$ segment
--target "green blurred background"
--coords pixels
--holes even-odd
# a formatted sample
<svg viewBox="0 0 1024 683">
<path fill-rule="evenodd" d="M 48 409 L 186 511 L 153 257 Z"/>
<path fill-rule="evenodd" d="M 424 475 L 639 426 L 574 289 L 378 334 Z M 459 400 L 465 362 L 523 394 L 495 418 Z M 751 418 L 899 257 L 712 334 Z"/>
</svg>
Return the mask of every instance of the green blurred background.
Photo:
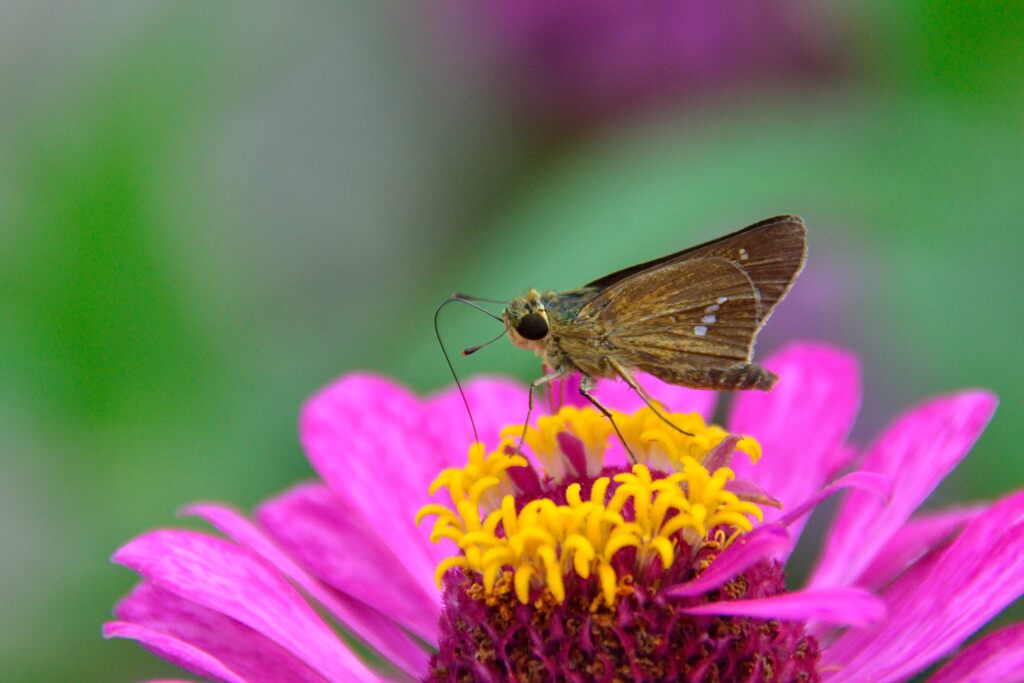
<svg viewBox="0 0 1024 683">
<path fill-rule="evenodd" d="M 295 417 L 303 399 L 340 372 L 376 368 L 425 391 L 450 382 L 429 326 L 435 305 L 453 289 L 506 299 L 529 286 L 565 288 L 776 214 L 800 213 L 811 227 L 809 268 L 760 341 L 760 356 L 795 338 L 823 338 L 853 349 L 864 359 L 866 399 L 856 436 L 866 442 L 899 409 L 929 395 L 975 384 L 998 391 L 1002 407 L 975 451 L 936 495 L 936 502 L 997 496 L 1024 482 L 1021 363 L 1024 217 L 1024 4 L 1016 1 L 787 3 L 769 17 L 749 17 L 749 5 L 684 1 L 644 24 L 603 2 L 559 2 L 561 15 L 528 0 L 272 4 L 257 2 L 49 2 L 0 1 L 0 431 L 0 681 L 128 681 L 173 671 L 128 642 L 101 642 L 99 626 L 134 577 L 107 562 L 117 545 L 151 526 L 175 524 L 174 509 L 195 499 L 221 499 L 246 507 L 311 474 L 296 441 Z M 463 373 L 501 372 L 529 378 L 538 370 L 534 360 L 503 343 L 458 364 Z M 493 322 L 469 310 L 445 312 L 445 331 L 455 349 L 495 334 Z"/>
</svg>

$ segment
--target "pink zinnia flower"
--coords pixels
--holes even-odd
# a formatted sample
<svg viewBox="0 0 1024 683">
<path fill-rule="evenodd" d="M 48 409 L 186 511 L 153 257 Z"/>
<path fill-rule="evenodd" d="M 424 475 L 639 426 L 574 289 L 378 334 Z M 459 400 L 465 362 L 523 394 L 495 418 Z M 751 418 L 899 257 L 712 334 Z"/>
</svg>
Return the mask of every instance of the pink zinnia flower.
<svg viewBox="0 0 1024 683">
<path fill-rule="evenodd" d="M 665 405 L 695 413 L 672 415 L 694 437 L 683 437 L 641 410 L 618 415 L 638 463 L 630 465 L 603 421 L 572 407 L 538 421 L 527 440 L 534 459 L 527 465 L 508 448 L 472 447 L 460 396 L 451 390 L 423 401 L 383 378 L 349 375 L 314 397 L 301 414 L 301 441 L 324 483 L 305 483 L 258 507 L 253 520 L 222 505 L 196 504 L 185 511 L 204 518 L 228 538 L 186 530 L 155 530 L 122 546 L 113 559 L 139 573 L 143 580 L 117 607 L 105 635 L 130 638 L 197 675 L 219 681 L 511 680 L 513 671 L 523 680 L 744 680 L 903 681 L 959 649 L 970 636 L 1024 591 L 1024 492 L 990 504 L 911 515 L 970 448 L 996 409 L 993 395 L 975 390 L 931 400 L 902 416 L 863 454 L 846 442 L 861 396 L 857 362 L 843 351 L 805 344 L 790 347 L 765 362 L 781 379 L 775 391 L 737 395 L 726 431 L 705 423 L 715 396 L 641 379 Z M 1024 624 L 988 634 L 955 654 L 932 681 L 1023 680 Z M 787 592 L 781 569 L 800 532 L 805 514 L 828 495 L 849 487 L 806 588 Z M 522 418 L 526 390 L 506 380 L 475 380 L 466 388 L 484 444 L 502 444 L 501 430 Z M 638 399 L 616 383 L 597 388 L 604 402 L 622 411 L 639 409 Z M 387 667 L 366 663 L 336 631 L 336 623 L 362 641 Z M 430 482 L 449 493 L 451 504 L 426 496 Z M 459 551 L 430 540 L 457 539 Z M 437 521 L 413 526 L 417 514 Z"/>
</svg>

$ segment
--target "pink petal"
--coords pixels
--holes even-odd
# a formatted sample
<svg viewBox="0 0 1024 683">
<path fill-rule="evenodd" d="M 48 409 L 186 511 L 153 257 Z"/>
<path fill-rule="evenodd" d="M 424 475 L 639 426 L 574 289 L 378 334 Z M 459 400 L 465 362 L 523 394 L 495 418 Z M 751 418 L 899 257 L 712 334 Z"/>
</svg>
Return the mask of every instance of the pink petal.
<svg viewBox="0 0 1024 683">
<path fill-rule="evenodd" d="M 948 510 L 937 513 L 928 513 L 909 521 L 898 531 L 894 534 L 885 551 L 878 554 L 872 564 L 862 573 L 857 582 L 860 586 L 874 590 L 885 586 L 928 552 L 957 535 L 967 523 L 984 511 L 984 505 L 974 507 Z"/>
<path fill-rule="evenodd" d="M 436 642 L 437 623 L 440 613 L 440 599 L 436 587 L 431 582 L 429 591 L 424 589 L 419 577 L 411 577 L 398 559 L 398 553 L 358 519 L 349 514 L 350 508 L 328 488 L 317 483 L 298 486 L 260 506 L 256 514 L 261 525 L 294 557 L 330 586 L 373 606 L 429 642 Z M 380 580 L 383 573 L 388 580 Z"/>
<path fill-rule="evenodd" d="M 692 607 L 679 608 L 683 612 L 696 615 L 723 615 L 770 619 L 801 621 L 821 621 L 852 626 L 861 626 L 879 621 L 885 617 L 886 612 L 885 603 L 869 592 L 854 588 L 829 589 L 797 591 L 760 599 L 716 602 Z"/>
<path fill-rule="evenodd" d="M 349 375 L 315 395 L 302 410 L 300 425 L 301 441 L 312 465 L 336 494 L 359 513 L 349 513 L 395 548 L 401 548 L 400 560 L 411 576 L 421 578 L 421 587 L 428 588 L 435 566 L 445 557 L 445 550 L 429 542 L 429 524 L 419 529 L 414 524 L 416 510 L 430 501 L 427 491 L 429 483 L 452 457 L 453 444 L 443 451 L 434 439 L 424 437 L 423 429 L 429 417 L 418 399 L 404 389 L 384 379 L 365 375 Z M 462 443 L 458 446 L 465 451 L 469 444 Z"/>
<path fill-rule="evenodd" d="M 836 454 L 848 452 L 843 444 L 854 422 L 861 401 L 861 382 L 858 362 L 851 354 L 825 345 L 802 343 L 788 346 L 765 361 L 765 366 L 779 375 L 778 385 L 768 393 L 754 391 L 744 392 L 737 396 L 728 424 L 731 432 L 751 435 L 761 443 L 764 455 L 756 465 L 737 458 L 733 464 L 737 477 L 755 481 L 766 491 L 789 508 L 811 497 L 843 463 L 837 461 Z M 780 516 L 780 511 L 767 509 L 764 518 L 771 522 Z M 791 530 L 794 540 L 799 536 L 802 523 Z"/>
<path fill-rule="evenodd" d="M 634 372 L 637 383 L 646 390 L 649 396 L 672 412 L 697 412 L 708 420 L 713 413 L 716 401 L 716 392 L 689 388 L 670 384 L 644 372 Z M 623 412 L 632 412 L 646 405 L 642 398 L 623 381 L 617 378 L 596 378 L 597 384 L 592 393 L 603 404 L 611 409 Z M 555 382 L 552 390 L 565 404 L 580 407 L 588 407 L 592 405 L 578 392 L 580 377 L 579 373 L 574 373 L 562 382 L 561 387 Z"/>
<path fill-rule="evenodd" d="M 996 398 L 987 392 L 975 391 L 937 399 L 909 412 L 887 431 L 870 451 L 862 466 L 863 470 L 884 473 L 892 479 L 894 494 L 888 506 L 870 494 L 857 491 L 851 493 L 843 502 L 810 585 L 820 587 L 852 584 L 933 489 L 964 457 L 989 421 L 996 405 Z"/>
<path fill-rule="evenodd" d="M 929 679 L 929 683 L 987 683 L 993 681 L 1004 683 L 1024 683 L 1024 624 L 1016 624 L 989 634 L 973 643 L 956 655 Z"/>
<path fill-rule="evenodd" d="M 783 528 L 776 525 L 765 525 L 739 537 L 717 557 L 699 577 L 686 583 L 667 589 L 662 593 L 667 597 L 685 597 L 703 594 L 721 586 L 738 574 L 755 564 L 788 548 L 791 542 L 789 536 Z"/>
<path fill-rule="evenodd" d="M 177 530 L 155 530 L 137 537 L 116 552 L 112 560 L 134 570 L 154 584 L 199 605 L 229 616 L 271 639 L 332 682 L 369 678 L 370 673 L 311 608 L 301 595 L 268 563 L 254 554 L 227 541 L 197 532 Z"/>
<path fill-rule="evenodd" d="M 231 538 L 260 555 L 322 605 L 348 629 L 366 641 L 386 659 L 415 678 L 426 670 L 428 658 L 423 649 L 413 642 L 397 624 L 385 615 L 376 601 L 382 591 L 352 592 L 338 586 L 340 593 L 331 590 L 297 564 L 257 527 L 241 514 L 224 506 L 199 504 L 187 507 L 184 512 L 202 517 Z M 362 539 L 332 539 L 344 544 L 339 548 L 325 547 L 324 552 L 349 550 L 350 556 L 359 556 L 352 550 L 361 547 L 355 543 Z M 288 520 L 292 526 L 308 530 L 301 516 L 293 515 Z M 333 500 L 331 492 L 321 485 L 308 485 L 297 490 L 309 489 L 320 491 Z M 392 562 L 393 579 L 401 580 L 401 570 L 396 562 Z M 297 548 L 307 553 L 318 550 L 322 543 L 309 548 Z M 391 581 L 383 582 L 378 581 L 378 588 L 392 585 Z M 417 589 L 406 577 L 409 590 Z M 292 552 L 293 556 L 304 562 L 305 558 Z M 315 544 L 318 539 L 306 539 Z M 360 588 L 356 583 L 348 588 Z M 316 569 L 314 564 L 305 565 Z"/>
<path fill-rule="evenodd" d="M 635 375 L 637 382 L 650 396 L 669 411 L 682 413 L 697 412 L 707 419 L 712 415 L 717 398 L 715 391 L 688 388 L 667 383 L 652 375 L 638 371 Z M 605 405 L 623 412 L 630 412 L 640 409 L 646 405 L 642 398 L 623 381 L 618 379 L 599 379 L 594 393 Z"/>
<path fill-rule="evenodd" d="M 742 437 L 735 434 L 727 434 L 719 444 L 712 448 L 703 459 L 702 463 L 711 473 L 722 467 L 730 467 L 735 449 Z M 757 491 L 763 491 L 758 485 Z M 752 481 L 750 485 L 757 486 Z"/>
<path fill-rule="evenodd" d="M 884 596 L 890 608 L 890 619 L 872 628 L 844 633 L 826 652 L 821 666 L 839 668 L 833 681 L 904 680 L 955 649 L 967 638 L 1024 591 L 1024 492 L 1019 492 L 997 503 L 968 524 L 949 546 L 910 568 L 885 591 Z"/>
<path fill-rule="evenodd" d="M 489 449 L 496 448 L 500 440 L 499 433 L 504 426 L 522 424 L 528 408 L 527 388 L 514 380 L 489 378 L 474 378 L 464 384 L 465 393 L 481 440 Z M 473 440 L 472 430 L 463 400 L 456 387 L 452 386 L 429 398 L 425 403 L 423 411 L 424 419 L 420 430 L 434 445 L 439 456 L 436 469 L 431 478 L 444 467 L 466 464 L 467 449 Z"/>
<path fill-rule="evenodd" d="M 161 658 L 171 662 L 189 672 L 208 679 L 225 683 L 250 683 L 245 679 L 238 675 L 214 657 L 200 649 L 165 634 L 136 624 L 121 622 L 111 622 L 104 625 L 103 633 L 105 638 L 124 638 L 136 640 L 146 648 Z"/>
<path fill-rule="evenodd" d="M 875 472 L 857 471 L 845 475 L 836 481 L 821 488 L 815 495 L 793 508 L 784 512 L 777 521 L 782 525 L 790 526 L 834 494 L 842 490 L 849 488 L 867 492 L 877 497 L 884 502 L 888 502 L 892 495 L 892 483 L 886 475 Z"/>
<path fill-rule="evenodd" d="M 782 503 L 772 497 L 757 484 L 749 480 L 742 479 L 736 480 L 735 479 L 726 483 L 725 490 L 735 493 L 740 499 L 755 503 L 763 507 L 773 507 L 778 508 Z M 708 467 L 709 471 L 713 471 L 713 468 Z"/>
<path fill-rule="evenodd" d="M 145 629 L 147 634 L 157 634 L 174 639 L 212 658 L 243 680 L 252 682 L 283 683 L 324 683 L 324 679 L 298 659 L 275 643 L 247 626 L 225 615 L 195 604 L 174 594 L 147 583 L 141 583 L 115 608 L 115 615 L 121 622 Z M 196 673 L 202 673 L 175 660 L 178 664 Z"/>
<path fill-rule="evenodd" d="M 579 408 L 593 406 L 587 399 L 580 395 L 578 390 L 581 377 L 580 372 L 574 372 L 561 379 L 552 381 L 541 395 L 535 396 L 535 405 L 543 409 L 546 414 L 554 414 L 563 405 L 573 406 Z"/>
<path fill-rule="evenodd" d="M 839 447 L 824 459 L 825 465 L 825 469 L 828 473 L 827 478 L 835 478 L 839 472 L 845 469 L 850 465 L 859 461 L 859 457 L 861 453 L 856 447 L 848 444 Z"/>
<path fill-rule="evenodd" d="M 346 514 L 367 529 L 372 529 L 393 548 L 400 548 L 399 560 L 424 591 L 435 593 L 432 580 L 435 566 L 448 555 L 448 548 L 429 543 L 429 524 L 417 529 L 413 521 L 420 506 L 432 502 L 427 492 L 429 484 L 444 467 L 465 463 L 472 434 L 462 399 L 454 387 L 424 402 L 391 381 L 370 375 L 356 374 L 344 378 L 315 395 L 305 406 L 300 421 L 301 440 L 312 465 L 350 510 Z M 481 438 L 495 447 L 501 427 L 522 420 L 527 406 L 525 388 L 507 380 L 474 379 L 464 386 Z"/>
<path fill-rule="evenodd" d="M 565 463 L 568 468 L 569 476 L 576 477 L 584 477 L 587 473 L 587 461 L 585 448 L 581 439 L 568 432 L 563 431 L 556 434 L 556 441 L 561 451 Z"/>
</svg>

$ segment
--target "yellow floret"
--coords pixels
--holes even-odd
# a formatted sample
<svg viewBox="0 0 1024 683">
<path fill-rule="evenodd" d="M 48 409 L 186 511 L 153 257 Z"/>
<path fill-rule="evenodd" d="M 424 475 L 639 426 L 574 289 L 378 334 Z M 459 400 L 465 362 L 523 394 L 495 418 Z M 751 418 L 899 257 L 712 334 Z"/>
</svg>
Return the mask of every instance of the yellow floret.
<svg viewBox="0 0 1024 683">
<path fill-rule="evenodd" d="M 501 495 L 512 491 L 513 487 L 506 471 L 511 467 L 527 466 L 527 460 L 521 455 L 509 453 L 515 447 L 511 439 L 504 439 L 496 450 L 486 454 L 484 444 L 476 442 L 470 446 L 467 465 L 462 468 L 446 468 L 433 480 L 428 490 L 431 495 L 443 488 L 448 489 L 453 505 L 464 499 L 482 503 L 487 509 L 494 509 L 500 501 Z"/>
<path fill-rule="evenodd" d="M 694 436 L 679 433 L 646 407 L 630 415 L 615 414 L 626 441 L 641 460 L 625 473 L 594 479 L 586 498 L 578 482 L 566 487 L 564 505 L 541 497 L 517 507 L 508 468 L 527 464 L 525 458 L 512 452 L 523 427 L 506 427 L 500 447 L 487 455 L 481 444 L 472 444 L 465 468 L 447 468 L 431 483 L 431 494 L 445 488 L 453 504 L 424 506 L 416 516 L 417 525 L 426 517 L 435 517 L 430 540 L 451 539 L 460 553 L 441 562 L 434 577 L 440 587 L 444 574 L 453 567 L 480 574 L 485 591 L 492 593 L 499 578 L 510 569 L 515 596 L 525 605 L 534 589 L 544 589 L 558 602 L 565 600 L 567 579 L 574 574 L 584 580 L 596 574 L 603 601 L 613 606 L 619 581 L 614 560 L 625 549 L 634 549 L 637 570 L 657 561 L 666 569 L 674 563 L 680 543 L 695 545 L 706 543 L 711 532 L 719 544 L 753 528 L 752 519 L 761 520 L 761 510 L 756 504 L 741 500 L 725 488 L 734 475 L 727 466 L 709 472 L 701 462 L 728 434 L 718 426 L 706 424 L 698 414 L 667 413 L 668 419 Z M 554 481 L 565 475 L 565 463 L 558 441 L 558 432 L 567 431 L 583 443 L 591 476 L 600 471 L 611 426 L 596 410 L 564 408 L 553 416 L 540 418 L 526 433 L 526 444 Z M 755 460 L 761 455 L 757 441 L 745 436 L 736 447 Z"/>
</svg>

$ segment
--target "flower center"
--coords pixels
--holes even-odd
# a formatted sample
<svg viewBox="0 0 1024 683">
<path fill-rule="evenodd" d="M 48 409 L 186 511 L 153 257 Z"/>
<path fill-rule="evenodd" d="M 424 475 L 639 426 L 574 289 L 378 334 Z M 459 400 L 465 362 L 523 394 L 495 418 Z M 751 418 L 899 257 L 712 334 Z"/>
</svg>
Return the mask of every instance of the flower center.
<svg viewBox="0 0 1024 683">
<path fill-rule="evenodd" d="M 450 503 L 424 505 L 416 521 L 433 516 L 432 542 L 453 541 L 458 552 L 439 563 L 434 578 L 445 594 L 438 654 L 433 658 L 431 680 L 760 680 L 784 671 L 795 680 L 816 680 L 817 643 L 797 624 L 685 615 L 677 608 L 710 601 L 768 596 L 785 591 L 780 564 L 763 560 L 711 593 L 671 602 L 660 596 L 662 588 L 693 580 L 740 535 L 762 519 L 760 504 L 777 504 L 750 482 L 737 482 L 728 462 L 735 449 L 757 461 L 762 451 L 754 438 L 732 436 L 720 427 L 706 424 L 699 414 L 667 413 L 668 424 L 648 408 L 613 416 L 636 463 L 613 465 L 613 449 L 621 449 L 607 419 L 595 410 L 563 407 L 557 414 L 539 418 L 535 428 L 509 427 L 502 431 L 502 442 L 490 453 L 479 443 L 470 446 L 467 466 L 443 470 L 429 487 L 431 495 L 446 490 Z M 515 449 L 521 437 L 531 458 Z M 614 455 L 625 463 L 624 451 Z"/>
<path fill-rule="evenodd" d="M 525 605 L 536 591 L 548 591 L 557 603 L 565 600 L 565 579 L 572 574 L 584 580 L 597 575 L 606 605 L 614 604 L 617 584 L 623 577 L 668 570 L 681 552 L 688 556 L 712 539 L 723 547 L 762 518 L 759 506 L 727 488 L 735 474 L 723 464 L 729 457 L 715 451 L 729 436 L 720 427 L 706 425 L 698 414 L 669 414 L 668 419 L 691 435 L 680 433 L 646 407 L 632 414 L 614 415 L 624 437 L 638 461 L 628 470 L 603 466 L 611 426 L 597 411 L 563 407 L 556 415 L 540 418 L 536 428 L 526 429 L 525 443 L 540 465 L 539 473 L 523 455 L 515 453 L 515 436 L 523 427 L 505 428 L 500 446 L 486 455 L 482 443 L 471 446 L 466 467 L 444 469 L 431 485 L 431 494 L 446 488 L 451 505 L 427 504 L 417 514 L 417 523 L 427 516 L 436 516 L 430 539 L 454 541 L 459 552 L 439 564 L 435 577 L 440 588 L 445 572 L 457 567 L 480 576 L 486 593 L 492 594 L 501 572 L 511 572 L 515 596 Z M 753 438 L 731 439 L 725 444 L 758 458 L 761 450 Z M 704 464 L 711 459 L 716 465 L 712 471 Z"/>
</svg>

